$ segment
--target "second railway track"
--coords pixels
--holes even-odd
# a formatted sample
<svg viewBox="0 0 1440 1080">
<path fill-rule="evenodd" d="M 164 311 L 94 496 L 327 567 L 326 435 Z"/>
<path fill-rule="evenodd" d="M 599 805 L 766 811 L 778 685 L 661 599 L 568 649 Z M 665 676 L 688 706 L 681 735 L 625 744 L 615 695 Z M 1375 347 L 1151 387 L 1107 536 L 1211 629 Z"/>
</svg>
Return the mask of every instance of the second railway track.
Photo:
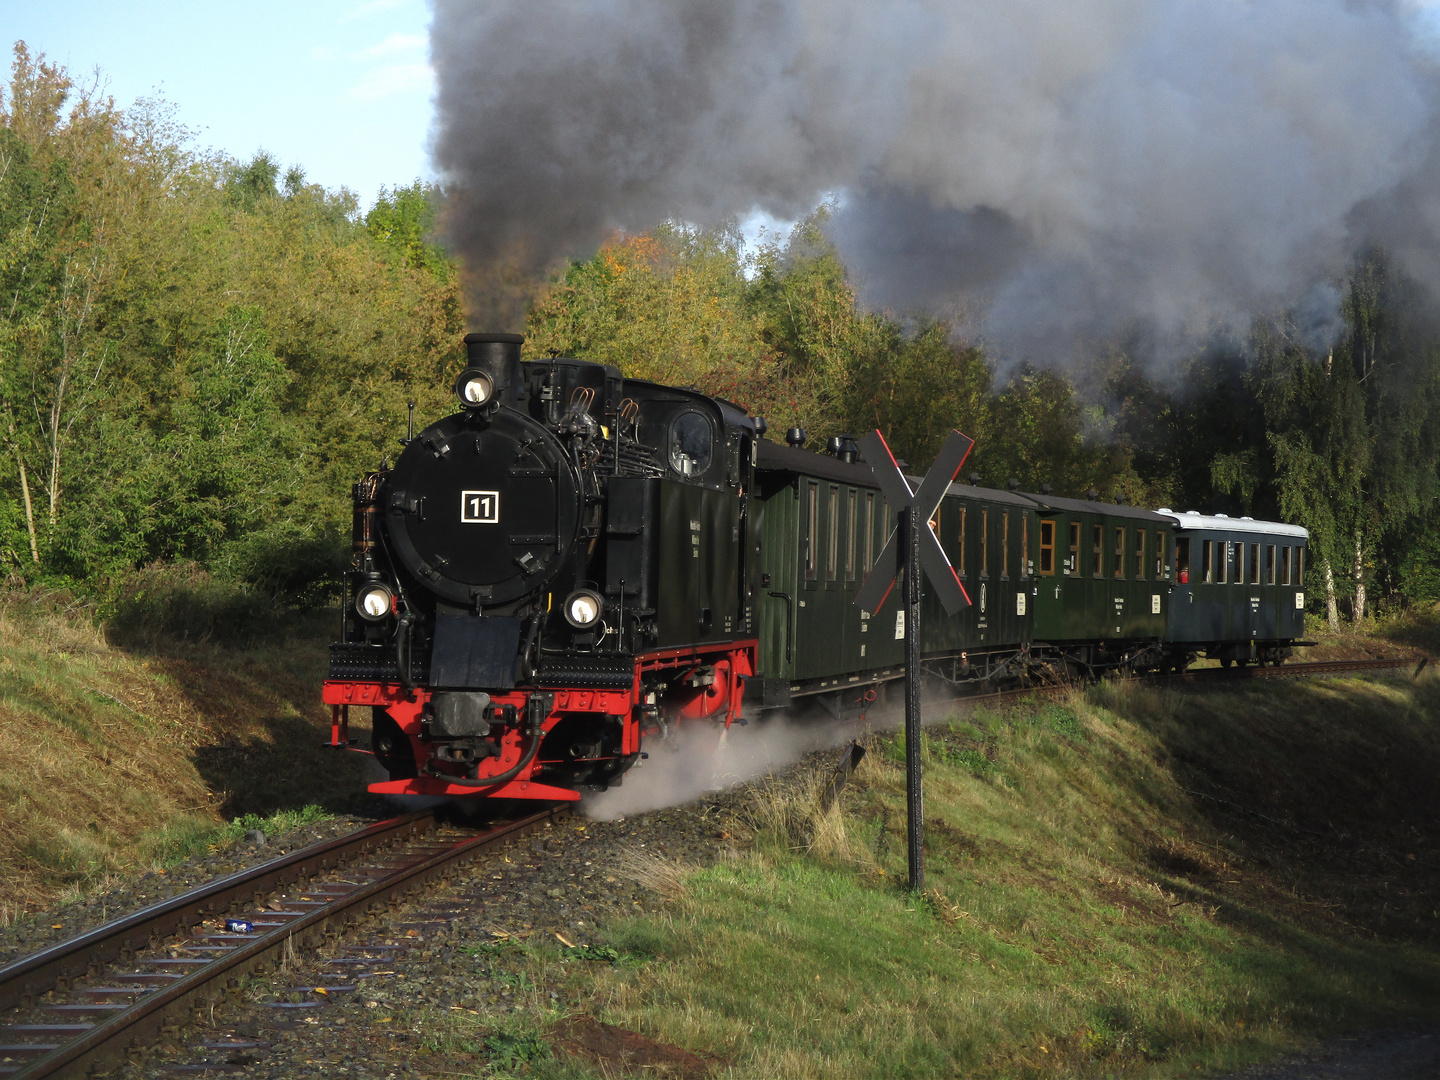
<svg viewBox="0 0 1440 1080">
<path fill-rule="evenodd" d="M 546 806 L 542 811 L 477 832 L 444 827 L 429 810 L 404 815 L 216 880 L 0 968 L 0 1077 L 83 1077 L 119 1064 L 153 1044 L 165 1026 L 190 1021 L 198 1010 L 240 984 L 240 980 L 275 968 L 294 945 L 312 946 L 405 899 L 436 878 L 446 878 L 488 850 L 562 817 L 569 808 Z M 225 928 L 235 918 L 251 925 L 238 930 Z"/>
</svg>

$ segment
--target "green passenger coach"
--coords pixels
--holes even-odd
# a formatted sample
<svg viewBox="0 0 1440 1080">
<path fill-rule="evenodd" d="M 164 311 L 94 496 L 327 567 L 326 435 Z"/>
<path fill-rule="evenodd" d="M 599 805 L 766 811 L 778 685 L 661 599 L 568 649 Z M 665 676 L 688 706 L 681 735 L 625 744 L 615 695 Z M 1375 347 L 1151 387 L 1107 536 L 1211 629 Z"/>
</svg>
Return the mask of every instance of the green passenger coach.
<svg viewBox="0 0 1440 1080">
<path fill-rule="evenodd" d="M 1304 634 L 1304 581 L 1308 533 L 1302 526 L 1191 512 L 1175 513 L 1163 507 L 1160 512 L 1175 521 L 1175 585 L 1165 634 L 1170 663 L 1180 669 L 1201 654 L 1229 667 L 1232 663 L 1281 663 Z"/>
<path fill-rule="evenodd" d="M 1172 580 L 1171 545 L 1174 519 L 1140 508 L 1038 494 L 1026 495 L 1037 506 L 1038 534 L 1032 653 L 1055 664 L 1062 654 L 1071 668 L 1098 670 L 1120 666 L 1136 669 L 1159 666 L 1164 656 L 1160 643 L 1164 635 Z"/>
<path fill-rule="evenodd" d="M 762 708 L 786 706 L 795 698 L 825 695 L 852 685 L 863 691 L 904 674 L 904 622 L 899 588 L 894 589 L 877 612 L 862 611 L 853 600 L 896 526 L 869 466 L 860 461 L 852 440 L 826 455 L 764 440 L 757 445 L 755 485 L 760 586 L 758 593 L 758 703 Z M 954 616 L 947 615 L 927 584 L 922 602 L 921 645 L 927 674 L 953 683 L 1024 675 L 1023 644 L 1029 640 L 1035 528 L 1033 504 L 1012 493 L 952 485 L 932 524 L 973 603 Z"/>
</svg>

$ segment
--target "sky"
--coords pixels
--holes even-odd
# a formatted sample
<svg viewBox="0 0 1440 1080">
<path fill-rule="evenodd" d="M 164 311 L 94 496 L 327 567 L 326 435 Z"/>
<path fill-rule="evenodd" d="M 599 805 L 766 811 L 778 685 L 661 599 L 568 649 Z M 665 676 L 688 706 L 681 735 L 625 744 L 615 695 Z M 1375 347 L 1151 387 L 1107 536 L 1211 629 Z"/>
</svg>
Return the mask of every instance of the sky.
<svg viewBox="0 0 1440 1080">
<path fill-rule="evenodd" d="M 426 147 L 433 120 L 434 75 L 429 62 L 430 10 L 426 0 L 255 0 L 244 3 L 199 3 L 170 0 L 3 0 L 0 4 L 0 36 L 7 48 L 18 39 L 84 78 L 98 68 L 111 94 L 123 105 L 143 96 L 161 96 L 178 107 L 178 119 L 195 132 L 197 142 L 243 160 L 264 148 L 284 166 L 301 165 L 309 180 L 330 188 L 349 187 L 368 207 L 381 187 L 437 178 Z M 1407 0 L 1419 8 L 1440 28 L 1440 0 Z M 762 215 L 746 222 L 748 233 L 762 226 L 783 230 L 784 224 Z"/>
<path fill-rule="evenodd" d="M 432 114 L 433 74 L 428 63 L 430 11 L 424 0 L 250 0 L 244 3 L 200 3 L 159 0 L 0 0 L 0 31 L 7 53 L 16 40 L 68 68 L 73 78 L 89 78 L 97 66 L 116 102 L 126 106 L 142 96 L 160 96 L 177 106 L 179 122 L 195 131 L 196 142 L 246 161 L 262 148 L 288 166 L 301 165 L 309 180 L 331 188 L 348 187 L 369 207 L 382 187 L 435 178 L 426 149 Z"/>
</svg>

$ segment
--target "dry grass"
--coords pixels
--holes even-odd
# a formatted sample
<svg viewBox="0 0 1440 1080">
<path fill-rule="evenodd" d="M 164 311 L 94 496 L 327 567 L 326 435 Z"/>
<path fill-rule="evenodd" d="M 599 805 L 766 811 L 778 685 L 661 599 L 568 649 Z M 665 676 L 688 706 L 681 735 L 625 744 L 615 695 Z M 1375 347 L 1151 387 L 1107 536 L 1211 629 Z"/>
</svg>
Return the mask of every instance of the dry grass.
<svg viewBox="0 0 1440 1080">
<path fill-rule="evenodd" d="M 319 750 L 329 722 L 318 696 L 325 654 L 322 632 L 246 649 L 198 645 L 128 651 L 109 644 L 88 610 L 66 605 L 52 596 L 29 594 L 0 601 L 0 755 L 9 765 L 0 776 L 0 911 L 21 911 L 77 897 L 118 876 L 150 867 L 167 832 L 185 824 L 191 831 L 230 817 L 352 797 L 361 786 L 358 762 Z"/>
<path fill-rule="evenodd" d="M 666 898 L 675 899 L 683 895 L 686 883 L 695 868 L 682 860 L 672 859 L 638 848 L 631 848 L 622 853 L 616 860 L 616 871 L 622 876 Z"/>
</svg>

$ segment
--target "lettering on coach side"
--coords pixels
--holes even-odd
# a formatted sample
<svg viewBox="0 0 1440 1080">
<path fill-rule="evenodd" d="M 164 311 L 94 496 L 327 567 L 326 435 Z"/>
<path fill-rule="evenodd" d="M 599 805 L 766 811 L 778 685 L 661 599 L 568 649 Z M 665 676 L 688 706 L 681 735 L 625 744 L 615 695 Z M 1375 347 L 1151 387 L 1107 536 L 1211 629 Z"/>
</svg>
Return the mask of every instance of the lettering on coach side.
<svg viewBox="0 0 1440 1080">
<path fill-rule="evenodd" d="M 499 514 L 499 491 L 462 491 L 461 496 L 461 523 L 498 523 L 500 519 Z"/>
</svg>

